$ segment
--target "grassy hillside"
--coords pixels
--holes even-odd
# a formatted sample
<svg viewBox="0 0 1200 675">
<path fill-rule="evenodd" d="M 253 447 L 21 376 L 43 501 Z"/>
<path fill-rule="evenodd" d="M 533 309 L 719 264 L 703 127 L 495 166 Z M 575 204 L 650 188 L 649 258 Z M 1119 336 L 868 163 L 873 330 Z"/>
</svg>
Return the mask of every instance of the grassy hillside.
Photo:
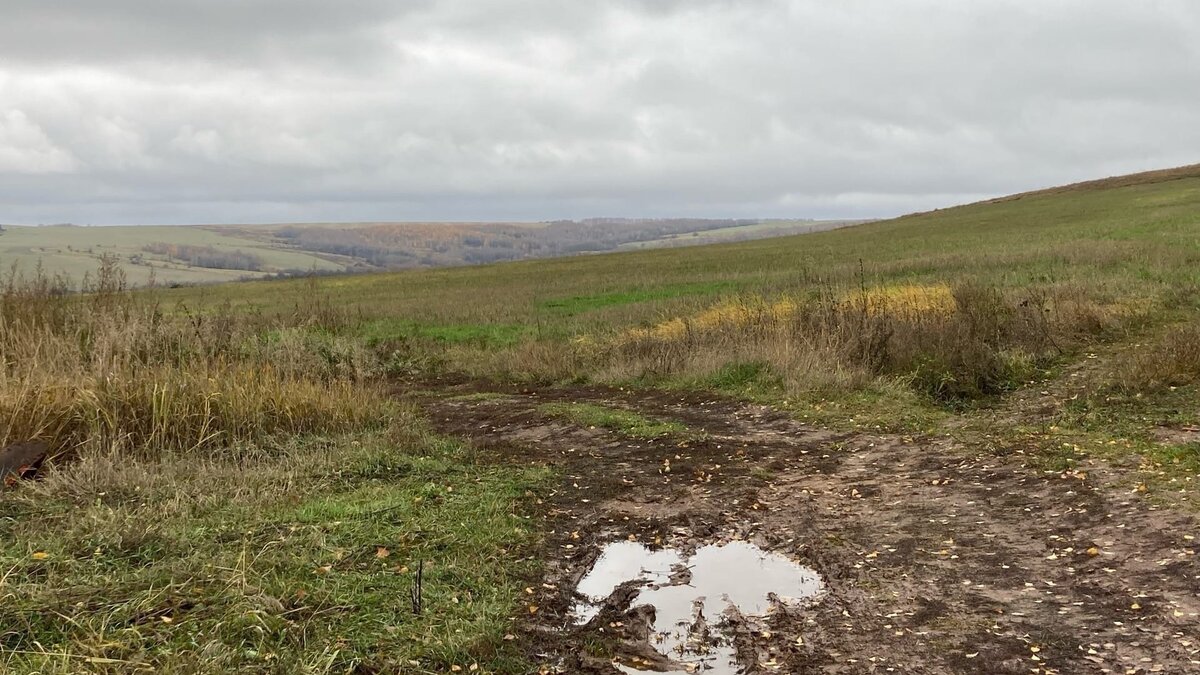
<svg viewBox="0 0 1200 675">
<path fill-rule="evenodd" d="M 1026 390 L 1042 390 L 1065 372 L 1084 366 L 1088 377 L 1069 380 L 1095 395 L 1075 398 L 1067 414 L 1094 421 L 1118 401 L 1131 416 L 1135 408 L 1158 422 L 1181 425 L 1200 420 L 1194 407 L 1175 406 L 1194 385 L 1190 375 L 1178 375 L 1175 390 L 1150 374 L 1162 368 L 1196 369 L 1192 363 L 1153 363 L 1154 359 L 1192 358 L 1172 351 L 1194 329 L 1200 300 L 1200 166 L 1065 187 L 815 234 L 730 244 L 322 280 L 316 285 L 327 301 L 351 318 L 341 334 L 364 341 L 398 372 L 433 374 L 446 370 L 487 377 L 711 388 L 787 404 L 811 420 L 931 430 L 965 406 L 994 407 Z M 289 311 L 307 292 L 300 282 L 264 282 L 222 287 L 215 299 L 267 313 Z M 1150 389 L 1165 402 L 1157 408 L 1148 402 Z M 185 291 L 171 299 L 195 299 Z M 1087 358 L 1101 350 L 1106 359 Z"/>
<path fill-rule="evenodd" d="M 951 439 L 966 449 L 1025 457 L 1035 468 L 1062 471 L 1090 459 L 1126 463 L 1137 490 L 1189 496 L 1200 459 L 1200 286 L 1200 166 L 1068 187 L 797 237 L 468 267 L 125 292 L 114 264 L 93 272 L 88 295 L 66 295 L 49 279 L 12 280 L 0 294 L 0 443 L 45 442 L 53 469 L 0 494 L 0 667 L 19 672 L 246 670 L 252 672 L 528 672 L 534 649 L 515 636 L 513 617 L 537 615 L 539 522 L 554 494 L 548 469 L 481 456 L 455 440 L 437 436 L 404 397 L 446 397 L 445 382 L 473 380 L 482 406 L 495 388 L 518 383 L 551 391 L 602 384 L 640 390 L 702 391 L 769 404 L 795 418 L 846 431 L 870 429 Z M 673 421 L 566 399 L 521 413 L 683 448 L 704 438 Z M 425 564 L 425 609 L 417 614 L 405 603 Z M 220 247 L 224 242 L 198 230 L 196 245 Z M 5 247 L 22 237 L 16 230 L 0 236 Z"/>
<path fill-rule="evenodd" d="M 1197 225 L 1200 212 L 1200 172 L 1199 168 L 1113 188 L 1087 185 L 1065 191 L 1037 193 L 1001 201 L 959 207 L 809 235 L 694 248 L 595 255 L 587 257 L 322 280 L 317 286 L 341 307 L 368 320 L 394 319 L 429 328 L 465 325 L 498 330 L 520 325 L 525 331 L 521 344 L 569 342 L 571 338 L 617 331 L 699 311 L 726 298 L 857 293 L 862 289 L 980 283 L 1009 293 L 1077 291 L 1100 303 L 1142 308 L 1148 317 L 1160 317 L 1163 304 L 1200 280 L 1195 263 L 1200 252 Z M 271 282 L 222 287 L 219 297 L 268 310 L 284 308 L 304 287 L 303 282 Z M 186 290 L 170 298 L 191 298 Z"/>
</svg>

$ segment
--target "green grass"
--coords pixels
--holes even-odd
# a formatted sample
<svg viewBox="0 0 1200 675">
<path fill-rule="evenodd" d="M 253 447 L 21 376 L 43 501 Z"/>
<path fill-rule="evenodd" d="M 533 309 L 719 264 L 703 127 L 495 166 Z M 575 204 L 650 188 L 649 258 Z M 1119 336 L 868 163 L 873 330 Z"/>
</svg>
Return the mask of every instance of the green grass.
<svg viewBox="0 0 1200 675">
<path fill-rule="evenodd" d="M 408 340 L 427 340 L 447 345 L 470 344 L 486 347 L 511 346 L 519 342 L 530 330 L 528 326 L 513 324 L 427 324 L 401 319 L 379 319 L 364 324 L 360 329 L 368 344 L 372 346 Z"/>
<path fill-rule="evenodd" d="M 642 249 L 694 243 L 694 242 L 713 243 L 741 238 L 759 236 L 781 236 L 812 231 L 819 231 L 844 226 L 843 221 L 825 221 L 799 220 L 797 221 L 768 221 L 754 224 L 725 227 L 698 232 L 673 235 L 658 239 L 620 244 L 618 250 Z"/>
<path fill-rule="evenodd" d="M 734 288 L 745 294 L 813 293 L 826 284 L 854 289 L 861 284 L 922 284 L 970 280 L 1007 289 L 1074 284 L 1097 288 L 1116 299 L 1156 301 L 1177 288 L 1200 283 L 1200 174 L 1199 170 L 1178 179 L 1103 189 L 1086 189 L 1026 196 L 1017 200 L 958 207 L 819 233 L 738 243 L 452 268 L 321 279 L 317 286 L 349 311 L 371 320 L 400 318 L 424 325 L 473 326 L 495 324 L 532 327 L 525 339 L 537 339 L 537 324 L 564 338 L 596 329 L 637 325 L 706 304 L 707 296 L 681 297 L 681 288 Z M 269 312 L 288 308 L 307 286 L 302 280 L 238 283 L 211 290 L 210 295 Z M 180 288 L 167 298 L 192 298 L 200 291 Z"/>
<path fill-rule="evenodd" d="M 566 420 L 576 425 L 608 429 L 628 437 L 639 439 L 654 439 L 668 436 L 687 437 L 694 435 L 686 426 L 678 422 L 653 419 L 631 411 L 584 403 L 550 403 L 538 407 L 538 411 L 545 415 Z"/>
<path fill-rule="evenodd" d="M 524 516 L 545 474 L 535 469 L 476 465 L 457 443 L 418 437 L 398 443 L 373 435 L 364 439 L 297 440 L 275 457 L 237 463 L 170 462 L 124 466 L 98 460 L 57 473 L 42 484 L 0 494 L 0 599 L 0 670 L 7 672 L 303 672 L 326 673 L 371 670 L 440 673 L 477 664 L 486 671 L 524 672 L 528 666 L 519 647 L 505 639 L 526 577 L 536 570 L 521 552 L 536 541 L 536 529 Z M 416 568 L 424 560 L 424 613 L 415 616 L 409 598 Z"/>
<path fill-rule="evenodd" d="M 601 294 L 546 300 L 539 303 L 539 308 L 544 309 L 556 314 L 571 316 L 602 308 L 659 300 L 692 296 L 712 296 L 732 290 L 736 286 L 729 282 L 702 282 L 696 283 L 670 285 L 646 289 L 632 289 Z"/>
<path fill-rule="evenodd" d="M 1185 444 L 1172 444 L 1155 448 L 1150 454 L 1151 461 L 1162 467 L 1169 467 L 1172 473 L 1194 476 L 1200 473 L 1200 443 L 1187 443 Z"/>
<path fill-rule="evenodd" d="M 832 426 L 931 431 L 948 422 L 961 427 L 1025 389 L 1049 386 L 1041 372 L 1063 373 L 1100 345 L 1137 345 L 1142 354 L 1154 351 L 1145 336 L 1174 323 L 1197 320 L 1200 308 L 1200 167 L 1190 167 L 1170 172 L 1069 187 L 810 234 L 746 242 L 317 280 L 314 286 L 291 281 L 231 284 L 214 289 L 210 299 L 265 313 L 283 312 L 314 288 L 367 326 L 361 330 L 376 342 L 399 335 L 412 338 L 405 357 L 413 370 L 452 371 L 491 378 L 597 382 L 712 390 L 785 407 L 810 422 Z M 752 303 L 783 297 L 803 300 L 856 293 L 862 288 L 941 285 L 993 289 L 1015 308 L 1028 297 L 1078 298 L 1115 317 L 1110 327 L 1089 327 L 1037 355 L 1001 349 L 984 380 L 959 382 L 960 369 L 978 361 L 972 354 L 913 355 L 899 370 L 868 377 L 851 372 L 831 376 L 816 371 L 831 358 L 820 351 L 799 366 L 781 360 L 777 352 L 809 348 L 801 344 L 742 348 L 739 344 L 713 345 L 702 355 L 695 344 L 680 343 L 670 359 L 697 357 L 680 371 L 673 361 L 632 362 L 609 347 L 619 335 L 676 317 L 693 317 L 732 297 Z M 1145 423 L 1115 397 L 1104 395 L 1094 403 L 1096 418 L 1110 413 L 1134 426 Z M 168 292 L 166 300 L 195 298 L 194 289 Z M 1145 393 L 1149 401 L 1171 396 L 1167 391 Z M 927 342 L 934 347 L 945 336 L 933 335 Z M 965 405 L 955 397 L 980 397 Z M 1063 425 L 1087 433 L 1075 421 Z"/>
<path fill-rule="evenodd" d="M 770 364 L 760 361 L 734 362 L 726 364 L 699 383 L 709 388 L 734 395 L 768 397 L 779 394 L 783 389 L 782 378 L 772 370 Z"/>
</svg>

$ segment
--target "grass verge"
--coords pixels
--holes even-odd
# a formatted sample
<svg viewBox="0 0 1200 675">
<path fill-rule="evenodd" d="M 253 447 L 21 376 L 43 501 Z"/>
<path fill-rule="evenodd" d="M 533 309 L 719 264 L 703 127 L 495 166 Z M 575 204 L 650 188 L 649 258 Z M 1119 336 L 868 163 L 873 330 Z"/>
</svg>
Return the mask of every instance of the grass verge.
<svg viewBox="0 0 1200 675">
<path fill-rule="evenodd" d="M 522 514 L 545 475 L 537 469 L 476 465 L 459 444 L 419 434 L 397 440 L 377 432 L 358 442 L 347 437 L 295 439 L 271 455 L 237 461 L 177 459 L 138 463 L 91 455 L 38 481 L 0 495 L 0 672 L 206 672 L 317 673 L 370 672 L 443 673 L 458 665 L 465 672 L 529 672 L 520 647 L 505 638 L 530 561 L 521 553 L 537 536 Z M 424 561 L 423 613 L 414 615 L 410 599 L 415 569 Z"/>
</svg>

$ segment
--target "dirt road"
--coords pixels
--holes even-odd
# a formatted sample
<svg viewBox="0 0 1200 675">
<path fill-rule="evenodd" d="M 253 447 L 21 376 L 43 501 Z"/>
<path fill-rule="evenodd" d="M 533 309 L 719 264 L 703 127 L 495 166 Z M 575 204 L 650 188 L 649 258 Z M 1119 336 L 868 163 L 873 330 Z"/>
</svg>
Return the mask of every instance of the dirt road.
<svg viewBox="0 0 1200 675">
<path fill-rule="evenodd" d="M 618 665 L 688 672 L 656 651 L 647 608 L 637 608 L 637 585 L 627 583 L 607 600 L 597 618 L 582 626 L 573 625 L 574 586 L 594 563 L 604 543 L 631 539 L 688 553 L 707 544 L 743 539 L 809 567 L 821 575 L 826 591 L 816 602 L 780 607 L 763 617 L 728 615 L 725 631 L 735 644 L 738 666 L 747 673 L 1200 673 L 1200 570 L 1197 520 L 1192 515 L 1157 506 L 1116 470 L 1097 465 L 1065 474 L 1037 472 L 1013 458 L 971 454 L 945 440 L 830 432 L 806 426 L 766 407 L 681 394 L 590 388 L 517 389 L 461 382 L 418 398 L 439 431 L 465 437 L 496 461 L 553 465 L 565 480 L 545 502 L 547 576 L 530 589 L 526 638 L 547 672 L 616 673 Z M 594 403 L 685 424 L 693 433 L 648 440 L 631 439 L 611 430 L 573 426 L 538 412 L 541 404 L 560 401 Z M 503 397 L 459 396 L 483 390 L 504 393 Z"/>
</svg>

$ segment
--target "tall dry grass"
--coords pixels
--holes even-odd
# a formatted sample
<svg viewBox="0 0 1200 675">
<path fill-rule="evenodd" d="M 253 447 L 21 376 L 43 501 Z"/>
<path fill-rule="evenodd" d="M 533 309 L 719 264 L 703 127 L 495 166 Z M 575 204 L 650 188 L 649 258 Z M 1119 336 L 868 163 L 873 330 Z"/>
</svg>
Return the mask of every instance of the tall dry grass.
<svg viewBox="0 0 1200 675">
<path fill-rule="evenodd" d="M 131 294 L 115 261 L 105 260 L 95 274 L 74 289 L 66 279 L 49 277 L 39 271 L 27 278 L 11 272 L 0 285 L 0 444 L 32 440 L 46 441 L 56 457 L 101 452 L 153 457 L 169 453 L 213 452 L 240 445 L 263 445 L 281 435 L 346 431 L 390 423 L 396 412 L 371 379 L 374 369 L 370 354 L 333 338 L 305 337 L 307 328 L 326 326 L 338 319 L 319 296 L 290 315 L 268 319 L 249 312 L 232 312 L 226 307 L 163 307 L 153 290 Z"/>
<path fill-rule="evenodd" d="M 1195 320 L 1170 327 L 1153 342 L 1136 352 L 1116 368 L 1110 385 L 1113 389 L 1131 394 L 1149 393 L 1165 389 L 1193 384 L 1200 382 L 1200 321 Z"/>
<path fill-rule="evenodd" d="M 944 401 L 978 398 L 1011 389 L 1072 348 L 1121 328 L 1136 310 L 1106 304 L 1082 287 L 1067 286 L 1005 292 L 990 286 L 967 283 L 953 286 L 903 286 L 850 289 L 823 288 L 808 298 L 748 298 L 726 303 L 686 316 L 674 317 L 651 326 L 626 331 L 606 339 L 576 341 L 576 359 L 588 359 L 607 377 L 710 377 L 737 363 L 763 363 L 789 391 L 840 391 L 861 387 L 881 377 L 903 380 L 919 392 Z"/>
</svg>

